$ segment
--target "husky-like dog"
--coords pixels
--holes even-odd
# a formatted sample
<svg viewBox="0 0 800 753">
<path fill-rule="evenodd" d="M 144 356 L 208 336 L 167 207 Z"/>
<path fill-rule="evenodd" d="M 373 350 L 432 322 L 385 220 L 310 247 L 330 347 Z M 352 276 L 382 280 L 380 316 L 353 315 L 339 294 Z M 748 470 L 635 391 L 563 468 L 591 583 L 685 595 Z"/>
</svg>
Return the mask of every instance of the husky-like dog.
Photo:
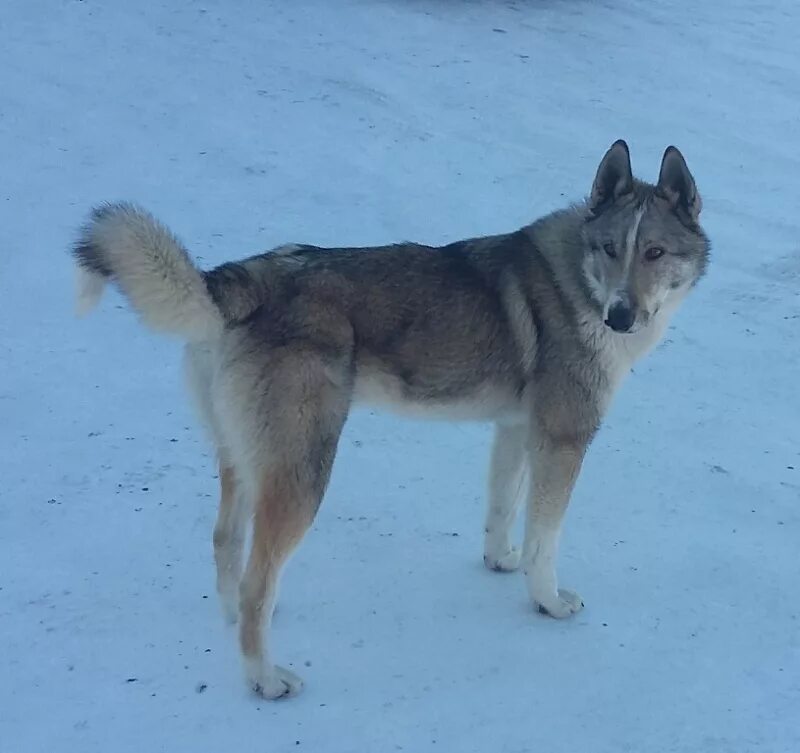
<svg viewBox="0 0 800 753">
<path fill-rule="evenodd" d="M 150 327 L 185 339 L 188 380 L 218 453 L 222 497 L 213 537 L 219 595 L 230 620 L 240 619 L 240 642 L 249 686 L 267 699 L 296 693 L 303 685 L 295 674 L 273 663 L 267 639 L 280 570 L 311 524 L 326 489 L 342 428 L 354 402 L 369 401 L 420 415 L 495 422 L 496 431 L 491 454 L 484 562 L 492 570 L 509 571 L 522 566 L 531 600 L 545 614 L 564 619 L 584 606 L 578 594 L 558 587 L 555 565 L 561 524 L 582 460 L 614 393 L 634 362 L 657 344 L 676 309 L 707 269 L 710 243 L 698 222 L 702 201 L 680 151 L 666 148 L 656 186 L 633 178 L 627 144 L 620 139 L 604 155 L 587 199 L 511 233 L 454 242 L 440 248 L 411 243 L 371 248 L 321 248 L 304 245 L 286 246 L 205 272 L 198 269 L 175 236 L 147 213 L 127 203 L 96 208 L 73 251 L 82 278 L 78 304 L 86 311 L 98 301 L 107 280 L 115 283 Z M 511 545 L 510 532 L 522 495 L 528 498 L 522 550 Z M 247 522 L 252 521 L 252 546 L 242 575 L 242 552 Z"/>
</svg>

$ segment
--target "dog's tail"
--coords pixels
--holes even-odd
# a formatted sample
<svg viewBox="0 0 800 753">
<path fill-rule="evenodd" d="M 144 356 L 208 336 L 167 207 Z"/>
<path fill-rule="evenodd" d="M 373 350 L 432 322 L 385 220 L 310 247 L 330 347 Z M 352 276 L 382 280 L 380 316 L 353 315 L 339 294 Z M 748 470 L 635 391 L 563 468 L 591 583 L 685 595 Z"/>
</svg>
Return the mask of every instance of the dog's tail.
<svg viewBox="0 0 800 753">
<path fill-rule="evenodd" d="M 114 282 L 141 316 L 144 322 L 155 330 L 179 336 L 188 341 L 208 340 L 223 329 L 224 319 L 209 292 L 203 272 L 197 267 L 182 244 L 167 228 L 146 212 L 128 203 L 102 205 L 94 210 L 73 249 L 79 275 L 78 312 L 84 314 L 97 305 L 107 282 Z"/>
</svg>

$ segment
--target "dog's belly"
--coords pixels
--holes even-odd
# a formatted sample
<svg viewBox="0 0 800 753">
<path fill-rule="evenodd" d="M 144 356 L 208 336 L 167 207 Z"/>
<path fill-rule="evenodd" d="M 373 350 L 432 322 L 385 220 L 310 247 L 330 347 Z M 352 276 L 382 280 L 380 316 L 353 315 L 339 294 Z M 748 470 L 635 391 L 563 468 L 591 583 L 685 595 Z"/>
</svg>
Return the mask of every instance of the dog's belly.
<svg viewBox="0 0 800 753">
<path fill-rule="evenodd" d="M 365 370 L 361 369 L 356 378 L 354 393 L 354 403 L 371 406 L 412 418 L 435 419 L 450 421 L 508 421 L 522 416 L 522 402 L 510 387 L 500 384 L 485 383 L 464 394 L 447 397 L 432 396 L 428 397 L 415 395 L 399 377 L 379 370 Z"/>
</svg>

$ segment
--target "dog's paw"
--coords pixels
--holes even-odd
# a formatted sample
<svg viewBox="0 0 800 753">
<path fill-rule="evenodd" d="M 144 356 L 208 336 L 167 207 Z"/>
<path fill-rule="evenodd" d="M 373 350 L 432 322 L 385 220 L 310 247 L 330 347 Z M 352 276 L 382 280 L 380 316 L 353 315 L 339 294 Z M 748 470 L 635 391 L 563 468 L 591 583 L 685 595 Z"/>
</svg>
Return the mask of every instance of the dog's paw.
<svg viewBox="0 0 800 753">
<path fill-rule="evenodd" d="M 563 589 L 558 589 L 557 594 L 547 598 L 533 598 L 539 612 L 557 619 L 562 619 L 570 616 L 576 613 L 582 609 L 584 604 L 580 596 L 573 592 Z"/>
<path fill-rule="evenodd" d="M 267 668 L 253 668 L 247 672 L 247 682 L 250 689 L 257 695 L 268 700 L 276 700 L 294 696 L 302 691 L 304 684 L 301 678 L 292 672 L 280 666 L 274 665 Z"/>
<path fill-rule="evenodd" d="M 490 570 L 498 572 L 511 572 L 518 569 L 520 562 L 521 553 L 518 547 L 512 547 L 504 553 L 497 554 L 492 552 L 485 552 L 483 559 L 485 566 Z"/>
</svg>

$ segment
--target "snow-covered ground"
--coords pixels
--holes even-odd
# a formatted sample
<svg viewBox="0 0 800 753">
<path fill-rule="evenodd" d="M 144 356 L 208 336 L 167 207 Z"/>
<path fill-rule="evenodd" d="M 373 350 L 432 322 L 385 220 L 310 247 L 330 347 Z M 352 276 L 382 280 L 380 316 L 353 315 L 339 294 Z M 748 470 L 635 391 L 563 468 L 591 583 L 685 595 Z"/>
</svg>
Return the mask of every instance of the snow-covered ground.
<svg viewBox="0 0 800 753">
<path fill-rule="evenodd" d="M 795 0 L 466 2 L 436 0 L 332 1 L 7 0 L 0 11 L 0 745 L 2 753 L 198 753 L 224 751 L 583 753 L 774 753 L 800 750 L 800 375 L 799 350 L 800 9 Z M 314 527 L 286 571 L 274 633 L 275 656 L 305 676 L 306 692 L 287 703 L 258 702 L 243 687 L 234 632 L 224 626 L 215 599 L 210 540 L 217 495 L 216 468 L 182 389 L 179 346 L 147 333 L 115 294 L 87 321 L 73 319 L 72 268 L 66 250 L 91 204 L 108 199 L 138 200 L 175 228 L 205 265 L 289 241 L 350 245 L 412 239 L 433 243 L 512 229 L 586 192 L 604 150 L 619 136 L 630 142 L 636 173 L 652 181 L 669 142 L 682 148 L 705 200 L 705 225 L 714 243 L 713 264 L 660 348 L 625 385 L 589 455 L 568 515 L 561 557 L 561 580 L 583 594 L 587 608 L 569 622 L 555 622 L 532 612 L 521 577 L 489 574 L 480 559 L 488 427 L 417 423 L 361 411 L 348 424 L 329 493 Z"/>
</svg>

